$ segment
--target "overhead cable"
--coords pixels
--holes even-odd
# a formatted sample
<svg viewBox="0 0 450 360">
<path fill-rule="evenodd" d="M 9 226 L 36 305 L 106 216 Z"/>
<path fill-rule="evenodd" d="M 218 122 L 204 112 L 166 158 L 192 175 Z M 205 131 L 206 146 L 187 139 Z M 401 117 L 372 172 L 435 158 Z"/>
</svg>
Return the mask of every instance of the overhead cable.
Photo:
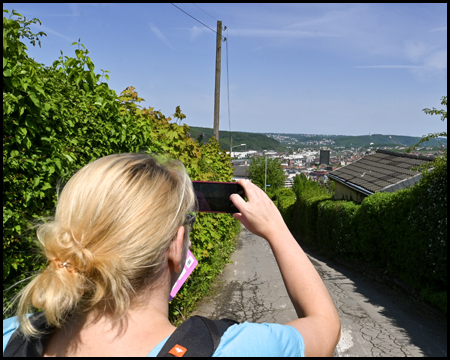
<svg viewBox="0 0 450 360">
<path fill-rule="evenodd" d="M 197 19 L 180 8 L 172 3 L 170 4 L 177 8 L 181 11 L 203 25 L 212 31 L 217 34 L 217 32 Z M 224 42 L 225 40 L 226 42 L 226 38 L 222 36 Z"/>
<path fill-rule="evenodd" d="M 226 26 L 224 28 L 227 32 L 227 37 L 221 36 L 223 41 L 226 42 L 226 56 L 227 78 L 227 87 L 228 109 L 229 126 L 230 138 L 230 143 L 231 141 L 231 134 L 232 136 L 231 129 L 230 107 L 229 85 L 229 77 L 228 56 L 228 43 L 227 39 L 228 37 L 228 30 Z M 172 5 L 201 24 L 209 29 L 215 33 L 218 34 L 217 32 L 194 17 L 174 4 L 172 2 L 171 5 Z M 218 19 L 216 19 L 207 13 L 199 7 L 193 3 L 192 4 L 204 12 L 209 16 L 216 20 Z"/>
<path fill-rule="evenodd" d="M 218 21 L 217 19 L 216 19 L 205 11 L 198 6 L 194 3 L 192 3 L 192 4 L 202 11 L 209 16 L 215 20 Z"/>
</svg>

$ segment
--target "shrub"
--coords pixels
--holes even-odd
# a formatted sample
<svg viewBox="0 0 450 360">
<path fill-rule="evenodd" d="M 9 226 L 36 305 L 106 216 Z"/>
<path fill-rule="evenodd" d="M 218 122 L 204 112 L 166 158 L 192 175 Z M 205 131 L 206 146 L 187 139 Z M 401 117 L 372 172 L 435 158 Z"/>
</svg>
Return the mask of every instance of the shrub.
<svg viewBox="0 0 450 360">
<path fill-rule="evenodd" d="M 282 188 L 275 191 L 272 199 L 278 208 L 285 221 L 288 226 L 291 226 L 292 224 L 294 206 L 296 199 L 295 194 L 293 190 L 289 188 Z"/>
<path fill-rule="evenodd" d="M 382 259 L 382 253 L 379 242 L 386 237 L 386 233 L 382 224 L 382 218 L 388 204 L 392 197 L 392 193 L 375 193 L 375 194 L 367 197 L 362 201 L 360 210 L 356 221 L 357 227 L 358 245 L 358 249 L 361 253 L 365 261 L 373 263 L 381 263 Z"/>
<path fill-rule="evenodd" d="M 49 216 L 53 213 L 56 201 L 56 186 L 59 181 L 65 182 L 81 167 L 99 157 L 114 153 L 138 151 L 145 148 L 151 151 L 157 151 L 159 145 L 148 141 L 151 128 L 143 119 L 120 113 L 120 104 L 114 91 L 105 83 L 97 83 L 101 76 L 94 73 L 94 65 L 87 55 L 88 51 L 77 49 L 75 58 L 61 57 L 50 67 L 45 67 L 26 56 L 27 47 L 19 40 L 21 36 L 33 40 L 35 35 L 30 32 L 28 25 L 39 20 L 24 22 L 20 17 L 16 20 L 3 18 L 4 65 L 3 72 L 3 177 L 3 280 L 5 288 L 25 279 L 31 274 L 45 265 L 44 260 L 36 257 L 32 250 L 35 236 L 26 231 L 30 226 L 30 221 Z M 9 302 L 4 298 L 4 306 Z"/>
<path fill-rule="evenodd" d="M 447 159 L 445 155 L 433 163 L 433 170 L 425 170 L 419 183 L 410 188 L 391 193 L 376 193 L 364 199 L 361 204 L 343 200 L 333 200 L 331 194 L 319 183 L 309 180 L 303 175 L 295 178 L 293 189 L 296 196 L 296 201 L 292 209 L 287 212 L 283 211 L 279 199 L 275 201 L 289 226 L 303 243 L 309 244 L 331 256 L 361 261 L 401 279 L 421 293 L 423 298 L 446 313 L 447 277 Z"/>
<path fill-rule="evenodd" d="M 285 181 L 286 177 L 284 173 L 283 169 L 281 165 L 281 160 L 274 158 L 256 157 L 251 160 L 248 170 L 253 183 L 259 187 L 264 190 L 265 184 L 267 184 L 267 191 L 272 193 L 276 190 L 284 186 Z"/>
<path fill-rule="evenodd" d="M 353 258 L 359 254 L 357 249 L 356 238 L 355 219 L 359 206 L 352 202 L 342 201 L 327 200 L 322 202 L 318 205 L 317 230 L 317 245 L 324 251 L 331 255 L 338 255 L 347 258 Z"/>
<path fill-rule="evenodd" d="M 37 63 L 26 55 L 26 46 L 20 41 L 21 37 L 28 38 L 34 46 L 36 37 L 46 34 L 32 34 L 27 26 L 40 20 L 24 21 L 21 15 L 13 11 L 14 19 L 3 18 L 4 67 L 3 78 L 3 130 L 4 134 L 3 151 L 3 278 L 4 290 L 3 295 L 4 317 L 11 316 L 11 311 L 4 312 L 10 304 L 9 300 L 24 285 L 26 280 L 46 265 L 46 260 L 36 255 L 33 244 L 35 239 L 34 233 L 27 231 L 32 221 L 53 215 L 56 202 L 56 186 L 59 181 L 65 182 L 80 168 L 99 157 L 114 153 L 127 152 L 142 152 L 168 155 L 183 162 L 192 180 L 230 181 L 233 173 L 230 157 L 213 138 L 207 144 L 200 144 L 188 135 L 189 126 L 171 123 L 171 118 L 151 109 L 141 109 L 138 103 L 142 100 L 133 87 L 128 87 L 119 96 L 105 83 L 99 82 L 102 76 L 94 72 L 94 65 L 88 56 L 88 52 L 81 43 L 73 43 L 79 47 L 75 52 L 76 57 L 61 56 L 50 68 Z M 197 300 L 207 293 L 210 283 L 222 270 L 234 248 L 238 221 L 226 214 L 199 214 L 191 236 L 193 254 L 199 260 L 199 264 L 187 283 L 170 304 L 170 319 L 176 323 L 183 314 L 192 310 Z M 186 117 L 177 106 L 174 116 L 181 121 Z"/>
</svg>

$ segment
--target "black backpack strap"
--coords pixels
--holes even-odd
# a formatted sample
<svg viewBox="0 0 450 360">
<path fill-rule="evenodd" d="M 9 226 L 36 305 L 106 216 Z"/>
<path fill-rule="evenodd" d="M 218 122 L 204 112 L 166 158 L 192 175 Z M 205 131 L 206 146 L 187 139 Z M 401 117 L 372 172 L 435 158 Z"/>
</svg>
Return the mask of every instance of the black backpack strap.
<svg viewBox="0 0 450 360">
<path fill-rule="evenodd" d="M 45 316 L 43 312 L 32 314 L 29 319 L 34 328 L 41 332 L 45 333 L 40 336 L 26 339 L 20 327 L 13 333 L 4 351 L 4 357 L 41 357 L 43 354 L 46 341 L 51 333 L 56 328 L 48 326 Z"/>
<path fill-rule="evenodd" d="M 156 357 L 175 357 L 178 351 L 180 356 L 187 357 L 210 357 L 214 353 L 218 346 L 221 338 L 225 331 L 231 326 L 238 323 L 236 321 L 227 319 L 221 320 L 212 320 L 199 316 L 193 316 L 179 326 L 167 341 Z"/>
<path fill-rule="evenodd" d="M 198 316 L 204 323 L 207 327 L 213 343 L 213 349 L 214 349 L 212 353 L 214 353 L 215 350 L 218 346 L 220 342 L 222 334 L 220 332 L 217 326 L 214 321 L 211 320 L 204 317 Z"/>
<path fill-rule="evenodd" d="M 176 345 L 180 345 L 187 350 L 182 356 L 191 357 L 210 357 L 216 350 L 220 342 L 221 337 L 230 326 L 239 323 L 230 319 L 212 320 L 199 316 L 193 316 L 179 326 L 167 341 L 157 356 L 160 357 L 175 357 L 169 353 Z M 36 329 L 44 334 L 36 338 L 31 338 L 27 340 L 19 327 L 12 335 L 4 351 L 4 357 L 42 357 L 46 342 L 48 338 L 55 329 L 55 328 L 48 325 L 43 312 L 39 312 L 30 316 L 31 323 Z"/>
<path fill-rule="evenodd" d="M 229 327 L 236 324 L 238 324 L 240 323 L 236 321 L 231 319 L 223 318 L 219 320 L 213 320 L 214 324 L 215 323 L 219 330 L 222 336 Z M 211 319 L 210 321 L 212 321 Z"/>
</svg>

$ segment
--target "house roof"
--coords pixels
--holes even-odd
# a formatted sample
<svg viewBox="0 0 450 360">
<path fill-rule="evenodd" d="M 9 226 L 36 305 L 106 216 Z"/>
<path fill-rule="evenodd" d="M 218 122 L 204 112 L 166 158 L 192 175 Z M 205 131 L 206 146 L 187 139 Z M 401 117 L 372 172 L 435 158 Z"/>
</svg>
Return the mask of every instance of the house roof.
<svg viewBox="0 0 450 360">
<path fill-rule="evenodd" d="M 412 185 L 419 180 L 421 176 L 421 172 L 410 169 L 423 164 L 435 159 L 432 157 L 427 157 L 420 155 L 412 155 L 379 149 L 374 153 L 366 156 L 346 166 L 337 169 L 329 173 L 329 177 L 353 189 L 366 195 L 370 195 L 376 192 L 381 192 L 385 191 L 392 192 Z"/>
<path fill-rule="evenodd" d="M 240 165 L 236 166 L 232 166 L 234 167 L 234 177 L 249 177 L 248 168 L 250 166 L 246 165 Z"/>
</svg>

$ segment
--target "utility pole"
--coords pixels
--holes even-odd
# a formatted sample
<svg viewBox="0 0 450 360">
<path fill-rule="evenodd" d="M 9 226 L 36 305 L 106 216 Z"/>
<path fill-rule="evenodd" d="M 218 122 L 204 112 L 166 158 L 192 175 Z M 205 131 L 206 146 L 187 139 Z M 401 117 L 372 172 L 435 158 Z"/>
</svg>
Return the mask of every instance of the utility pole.
<svg viewBox="0 0 450 360">
<path fill-rule="evenodd" d="M 218 142 L 219 140 L 219 125 L 220 103 L 220 86 L 221 64 L 221 54 L 222 32 L 222 21 L 217 21 L 217 27 L 216 50 L 216 62 L 215 85 L 215 90 L 214 113 L 214 136 Z"/>
</svg>

